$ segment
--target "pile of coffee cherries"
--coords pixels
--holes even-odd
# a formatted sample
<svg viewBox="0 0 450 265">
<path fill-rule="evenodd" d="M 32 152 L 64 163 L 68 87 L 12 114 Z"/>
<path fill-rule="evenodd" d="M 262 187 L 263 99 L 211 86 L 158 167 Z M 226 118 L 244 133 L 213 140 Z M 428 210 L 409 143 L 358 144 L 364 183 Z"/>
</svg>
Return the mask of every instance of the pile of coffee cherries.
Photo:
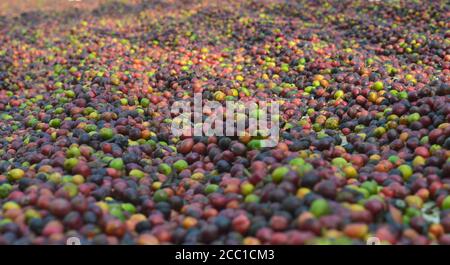
<svg viewBox="0 0 450 265">
<path fill-rule="evenodd" d="M 382 244 L 450 244 L 450 9 L 446 1 L 256 1 L 158 1 L 108 2 L 90 10 L 69 8 L 57 11 L 34 11 L 0 18 L 0 244 L 65 244 L 68 238 L 77 237 L 86 244 L 365 244 L 369 237 L 378 237 Z M 262 135 L 206 136 L 175 135 L 171 129 L 175 117 L 171 111 L 172 104 L 183 101 L 194 102 L 194 93 L 201 93 L 204 101 L 264 102 L 270 100 L 280 105 L 278 143 L 273 147 L 262 147 Z"/>
</svg>

